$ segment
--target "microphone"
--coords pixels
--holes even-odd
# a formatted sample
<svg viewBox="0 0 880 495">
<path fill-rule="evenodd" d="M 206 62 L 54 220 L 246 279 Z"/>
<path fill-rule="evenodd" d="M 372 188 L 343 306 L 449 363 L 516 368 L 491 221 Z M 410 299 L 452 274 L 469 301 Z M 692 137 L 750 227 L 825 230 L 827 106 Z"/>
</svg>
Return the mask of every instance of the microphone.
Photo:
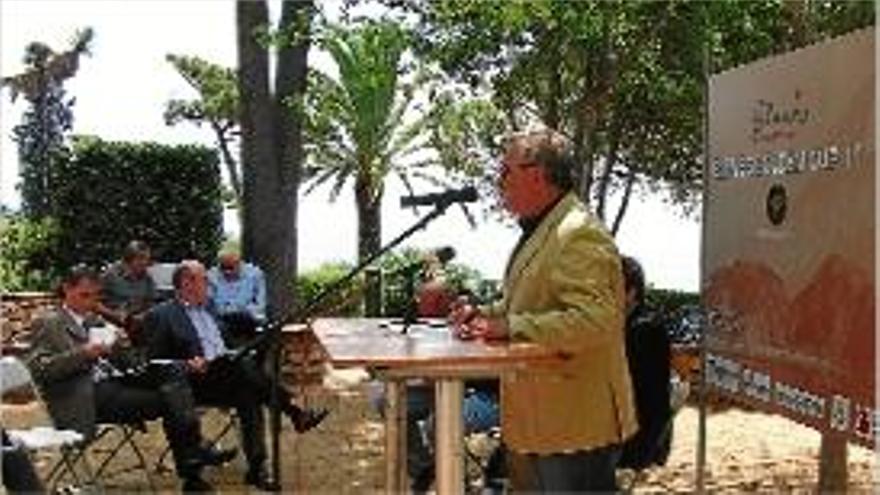
<svg viewBox="0 0 880 495">
<path fill-rule="evenodd" d="M 444 265 L 454 258 L 456 255 L 455 249 L 451 246 L 443 246 L 432 251 L 430 254 L 432 254 L 436 257 L 440 264 Z"/>
<path fill-rule="evenodd" d="M 400 200 L 401 207 L 430 206 L 435 206 L 446 207 L 454 203 L 463 203 L 476 202 L 478 198 L 476 189 L 471 186 L 460 189 L 450 189 L 442 192 L 419 195 L 403 196 Z"/>
</svg>

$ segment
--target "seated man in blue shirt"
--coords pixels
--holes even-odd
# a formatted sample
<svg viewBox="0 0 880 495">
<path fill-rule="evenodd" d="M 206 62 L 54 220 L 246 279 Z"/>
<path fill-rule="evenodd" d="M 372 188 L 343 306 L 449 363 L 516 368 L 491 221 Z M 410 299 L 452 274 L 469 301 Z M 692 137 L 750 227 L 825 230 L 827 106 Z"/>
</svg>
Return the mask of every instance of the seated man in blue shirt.
<svg viewBox="0 0 880 495">
<path fill-rule="evenodd" d="M 242 261 L 239 253 L 232 250 L 225 250 L 218 256 L 218 265 L 208 270 L 209 296 L 209 304 L 226 326 L 229 332 L 237 337 L 252 337 L 257 329 L 266 319 L 266 286 L 264 274 L 260 268 L 253 264 Z"/>
</svg>

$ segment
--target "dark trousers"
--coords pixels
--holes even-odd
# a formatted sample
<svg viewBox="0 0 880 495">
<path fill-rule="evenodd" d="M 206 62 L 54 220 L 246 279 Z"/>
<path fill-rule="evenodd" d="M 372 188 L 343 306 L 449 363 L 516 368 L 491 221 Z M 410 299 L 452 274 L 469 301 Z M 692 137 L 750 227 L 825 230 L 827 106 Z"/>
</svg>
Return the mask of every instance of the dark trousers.
<svg viewBox="0 0 880 495">
<path fill-rule="evenodd" d="M 203 375 L 191 375 L 191 382 L 197 403 L 206 405 L 232 407 L 236 409 L 240 421 L 242 446 L 250 468 L 259 470 L 267 459 L 265 440 L 265 422 L 262 407 L 271 404 L 272 383 L 252 357 L 246 357 L 237 360 L 222 358 L 212 361 Z M 292 402 L 292 398 L 285 388 L 278 386 L 278 400 L 281 411 L 295 419 L 302 411 Z"/>
<path fill-rule="evenodd" d="M 407 469 L 411 482 L 412 493 L 422 493 L 428 491 L 434 481 L 435 475 L 433 435 L 434 435 L 434 384 L 407 386 Z M 467 389 L 463 402 L 463 410 L 465 433 L 485 432 L 498 425 L 499 420 L 497 407 L 498 381 L 467 381 Z M 503 452 L 494 452 L 485 474 L 487 478 L 496 478 L 503 475 L 503 466 L 499 465 L 499 460 L 496 456 Z"/>
<path fill-rule="evenodd" d="M 146 372 L 139 375 L 103 380 L 95 385 L 96 422 L 103 423 L 135 424 L 142 421 L 161 418 L 164 432 L 171 448 L 179 476 L 185 478 L 198 475 L 198 468 L 193 466 L 201 440 L 199 420 L 194 410 L 194 398 L 186 377 L 177 367 L 170 366 L 159 368 L 149 368 Z"/>
<path fill-rule="evenodd" d="M 425 493 L 431 486 L 435 478 L 434 457 L 431 451 L 431 444 L 422 436 L 431 434 L 423 430 L 422 426 L 432 418 L 434 407 L 434 395 L 433 384 L 427 385 L 411 386 L 407 387 L 407 469 L 411 482 L 412 493 Z"/>
<path fill-rule="evenodd" d="M 219 320 L 223 323 L 224 331 L 224 337 L 229 345 L 234 348 L 246 345 L 259 336 L 258 328 L 262 322 L 256 319 L 247 312 L 243 311 L 219 315 Z M 260 357 L 256 362 L 263 362 L 263 355 L 269 346 L 260 346 L 256 350 Z"/>
<path fill-rule="evenodd" d="M 0 430 L 2 434 L 2 469 L 2 476 L 3 486 L 7 492 L 12 494 L 25 493 L 44 493 L 44 488 L 32 464 L 28 453 L 22 448 L 15 447 L 10 440 L 4 430 Z"/>
<path fill-rule="evenodd" d="M 512 490 L 517 493 L 523 492 L 556 493 L 608 493 L 617 491 L 615 472 L 621 449 L 618 444 L 595 449 L 562 454 L 539 455 L 508 452 Z"/>
</svg>

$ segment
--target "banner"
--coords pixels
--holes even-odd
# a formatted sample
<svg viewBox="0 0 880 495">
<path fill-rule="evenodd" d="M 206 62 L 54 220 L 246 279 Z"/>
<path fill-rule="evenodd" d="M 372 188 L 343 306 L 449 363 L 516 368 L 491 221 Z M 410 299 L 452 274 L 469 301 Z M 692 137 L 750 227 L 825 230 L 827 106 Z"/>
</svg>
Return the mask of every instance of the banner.
<svg viewBox="0 0 880 495">
<path fill-rule="evenodd" d="M 853 441 L 873 447 L 876 420 L 875 403 L 875 128 L 874 31 L 870 28 L 712 76 L 709 85 L 709 159 L 706 176 L 701 285 L 708 316 L 707 384 L 764 411 L 778 413 L 821 430 L 845 431 Z"/>
</svg>

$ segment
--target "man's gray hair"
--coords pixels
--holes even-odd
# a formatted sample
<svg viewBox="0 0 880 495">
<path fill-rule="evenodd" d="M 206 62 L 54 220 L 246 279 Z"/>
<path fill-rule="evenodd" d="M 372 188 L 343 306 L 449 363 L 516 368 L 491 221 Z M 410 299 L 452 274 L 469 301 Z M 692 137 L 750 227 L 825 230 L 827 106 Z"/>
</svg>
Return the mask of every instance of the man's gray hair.
<svg viewBox="0 0 880 495">
<path fill-rule="evenodd" d="M 503 148 L 507 149 L 515 145 L 519 147 L 527 158 L 544 169 L 547 179 L 553 184 L 563 190 L 567 191 L 574 188 L 573 172 L 574 168 L 574 153 L 571 141 L 561 133 L 548 128 L 543 128 L 509 135 L 503 142 Z"/>
<path fill-rule="evenodd" d="M 193 273 L 200 270 L 205 271 L 204 265 L 199 260 L 189 259 L 180 262 L 175 269 L 172 275 L 172 284 L 175 289 L 180 289 L 182 285 L 183 280 L 188 277 Z"/>
</svg>

